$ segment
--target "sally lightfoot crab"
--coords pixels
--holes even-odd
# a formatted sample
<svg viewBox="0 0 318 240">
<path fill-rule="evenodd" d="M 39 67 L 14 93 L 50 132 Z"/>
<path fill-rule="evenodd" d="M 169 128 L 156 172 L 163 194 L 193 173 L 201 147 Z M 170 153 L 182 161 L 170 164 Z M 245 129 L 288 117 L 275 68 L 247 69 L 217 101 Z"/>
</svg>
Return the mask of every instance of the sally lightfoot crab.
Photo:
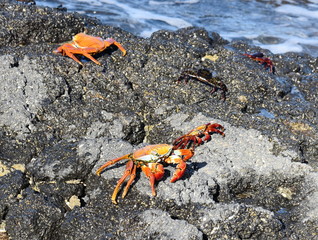
<svg viewBox="0 0 318 240">
<path fill-rule="evenodd" d="M 124 174 L 117 184 L 112 195 L 112 203 L 117 204 L 116 198 L 120 187 L 127 177 L 129 179 L 126 185 L 122 195 L 123 199 L 127 193 L 130 186 L 134 180 L 136 176 L 136 172 L 137 168 L 141 168 L 142 170 L 149 179 L 152 191 L 152 195 L 156 196 L 155 186 L 155 182 L 161 179 L 164 174 L 164 170 L 163 163 L 169 163 L 177 164 L 177 168 L 170 181 L 170 182 L 174 182 L 182 177 L 186 169 L 186 164 L 185 162 L 193 156 L 193 151 L 190 149 L 183 149 L 173 150 L 173 145 L 163 144 L 159 144 L 155 145 L 150 145 L 140 149 L 132 153 L 127 154 L 121 157 L 111 160 L 107 162 L 99 168 L 96 172 L 97 175 L 100 175 L 103 170 L 109 166 L 114 164 L 122 160 L 129 160 L 126 164 L 126 169 Z"/>
<path fill-rule="evenodd" d="M 174 148 L 174 149 L 183 148 L 191 148 L 194 150 L 195 147 L 201 145 L 205 142 L 211 140 L 211 134 L 217 133 L 223 136 L 225 136 L 224 132 L 224 128 L 222 125 L 215 123 L 206 123 L 208 124 L 201 125 L 193 129 L 189 132 L 186 134 L 178 138 L 173 142 Z"/>
<path fill-rule="evenodd" d="M 89 35 L 88 35 L 84 33 L 78 33 L 73 37 L 73 41 L 64 44 L 52 52 L 56 54 L 61 54 L 64 56 L 66 55 L 71 58 L 78 63 L 82 65 L 83 65 L 74 54 L 81 55 L 82 55 L 88 58 L 97 64 L 100 65 L 100 63 L 96 59 L 91 56 L 92 55 L 99 53 L 103 51 L 107 48 L 112 45 L 114 45 L 118 47 L 118 49 L 122 51 L 123 57 L 126 53 L 126 51 L 120 43 L 111 38 L 104 40 L 102 38 Z"/>
<path fill-rule="evenodd" d="M 243 54 L 243 55 L 248 57 L 258 62 L 266 68 L 264 69 L 269 69 L 271 73 L 275 74 L 275 68 L 273 62 L 268 58 L 264 57 L 264 54 L 260 52 L 253 54 L 246 54 L 248 53 Z"/>
<path fill-rule="evenodd" d="M 228 90 L 225 84 L 217 77 L 213 77 L 211 72 L 205 69 L 200 69 L 196 71 L 191 70 L 183 71 L 180 76 L 178 80 L 178 82 L 180 82 L 184 79 L 186 83 L 191 79 L 197 80 L 203 83 L 212 87 L 211 95 L 219 90 L 223 91 L 222 92 L 222 99 L 225 100 L 226 98 L 226 93 Z"/>
<path fill-rule="evenodd" d="M 190 159 L 194 154 L 194 147 L 203 144 L 204 141 L 209 141 L 211 138 L 210 134 L 217 133 L 223 135 L 224 128 L 220 124 L 214 123 L 208 123 L 191 130 L 190 132 L 175 140 L 172 145 L 166 144 L 162 144 L 150 145 L 115 159 L 108 161 L 97 170 L 95 174 L 100 175 L 107 167 L 123 160 L 128 160 L 126 164 L 126 169 L 123 176 L 118 181 L 112 195 L 111 199 L 114 204 L 117 204 L 117 196 L 121 186 L 126 179 L 129 178 L 122 194 L 123 199 L 126 195 L 130 186 L 133 182 L 136 176 L 137 167 L 142 169 L 142 170 L 149 179 L 152 191 L 152 195 L 156 196 L 155 182 L 160 180 L 164 174 L 164 168 L 163 164 L 177 164 L 176 169 L 170 182 L 174 182 L 181 178 L 184 174 L 186 169 L 186 161 Z M 205 136 L 204 140 L 201 138 Z"/>
</svg>

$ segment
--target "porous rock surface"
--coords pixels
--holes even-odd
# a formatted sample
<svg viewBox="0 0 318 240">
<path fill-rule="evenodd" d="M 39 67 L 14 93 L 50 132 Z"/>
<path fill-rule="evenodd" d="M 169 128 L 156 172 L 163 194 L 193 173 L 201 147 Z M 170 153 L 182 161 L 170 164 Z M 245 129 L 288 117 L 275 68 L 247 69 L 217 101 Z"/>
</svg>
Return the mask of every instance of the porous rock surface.
<svg viewBox="0 0 318 240">
<path fill-rule="evenodd" d="M 175 32 L 157 31 L 148 39 L 137 37 L 118 28 L 103 25 L 96 19 L 55 9 L 37 7 L 6 0 L 0 2 L 0 189 L 1 235 L 13 239 L 220 239 L 314 239 L 318 233 L 318 176 L 317 117 L 318 97 L 317 92 L 318 60 L 308 55 L 291 53 L 279 55 L 239 41 L 227 42 L 216 33 L 211 33 L 199 28 L 182 29 Z M 226 127 L 226 136 L 212 135 L 212 140 L 197 148 L 194 157 L 189 161 L 185 175 L 174 184 L 169 181 L 176 166 L 167 166 L 164 178 L 156 184 L 157 196 L 152 198 L 148 179 L 140 172 L 125 199 L 118 197 L 118 205 L 112 204 L 110 197 L 117 181 L 124 172 L 124 163 L 111 167 L 99 177 L 94 173 L 103 163 L 149 144 L 168 143 L 197 126 L 213 121 Z M 83 67 L 67 57 L 55 55 L 51 52 L 63 42 L 71 40 L 73 35 L 84 30 L 91 35 L 114 38 L 128 50 L 125 57 L 113 47 L 96 56 L 101 65 L 82 59 Z M 208 69 L 221 79 L 229 89 L 226 100 L 222 101 L 220 92 L 210 94 L 212 88 L 196 81 L 176 82 L 182 71 L 189 69 Z M 272 74 L 256 62 L 242 55 L 246 53 L 262 52 L 273 60 L 277 74 Z"/>
</svg>

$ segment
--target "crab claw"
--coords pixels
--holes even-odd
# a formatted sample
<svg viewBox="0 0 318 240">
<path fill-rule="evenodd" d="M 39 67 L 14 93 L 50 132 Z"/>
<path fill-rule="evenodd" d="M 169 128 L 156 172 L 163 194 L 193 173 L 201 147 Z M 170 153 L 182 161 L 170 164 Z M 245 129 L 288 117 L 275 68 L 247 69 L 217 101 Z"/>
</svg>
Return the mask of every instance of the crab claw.
<svg viewBox="0 0 318 240">
<path fill-rule="evenodd" d="M 184 163 L 194 155 L 194 153 L 192 149 L 177 149 L 179 150 L 174 150 L 174 154 L 176 155 L 173 155 L 167 158 L 165 161 L 167 163 L 177 164 L 176 169 L 176 170 L 173 175 L 173 176 L 170 181 L 171 182 L 173 183 L 174 182 L 181 178 L 183 176 L 186 169 L 186 163 Z M 183 155 L 183 159 L 182 157 Z"/>
<path fill-rule="evenodd" d="M 155 183 L 155 181 L 157 181 L 161 179 L 163 177 L 164 173 L 164 168 L 162 164 L 158 163 L 149 163 L 148 166 L 145 165 L 141 167 L 142 169 L 142 170 L 149 179 L 152 191 L 152 195 L 155 196 L 156 196 Z"/>
<path fill-rule="evenodd" d="M 186 163 L 182 160 L 180 160 L 178 165 L 176 166 L 176 170 L 173 175 L 173 176 L 170 181 L 172 183 L 176 181 L 182 177 L 183 176 L 186 169 Z"/>
</svg>

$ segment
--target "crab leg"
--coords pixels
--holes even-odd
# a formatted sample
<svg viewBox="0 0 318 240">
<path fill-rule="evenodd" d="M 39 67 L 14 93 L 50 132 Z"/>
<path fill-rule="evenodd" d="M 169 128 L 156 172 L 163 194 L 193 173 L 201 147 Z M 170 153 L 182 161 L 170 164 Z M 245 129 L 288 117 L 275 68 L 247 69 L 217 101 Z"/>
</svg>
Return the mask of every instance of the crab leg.
<svg viewBox="0 0 318 240">
<path fill-rule="evenodd" d="M 134 180 L 136 176 L 136 173 L 137 165 L 134 164 L 133 168 L 131 172 L 130 177 L 127 183 L 123 192 L 122 197 L 123 198 L 125 197 L 128 191 L 130 186 Z"/>
<path fill-rule="evenodd" d="M 129 160 L 126 165 L 126 169 L 124 175 L 119 179 L 115 188 L 112 195 L 111 199 L 114 204 L 117 204 L 116 197 L 117 199 L 118 190 L 119 192 L 120 187 L 127 177 L 131 175 L 132 170 L 134 167 L 134 162 L 131 160 Z"/>
<path fill-rule="evenodd" d="M 58 54 L 60 53 L 64 56 L 66 55 L 71 58 L 75 61 L 82 65 L 82 63 L 69 51 L 67 50 L 72 50 L 72 52 L 76 49 L 78 49 L 71 44 L 69 43 L 67 44 L 65 44 L 62 46 L 53 51 L 54 54 Z"/>
<path fill-rule="evenodd" d="M 93 47 L 90 47 L 80 48 L 70 43 L 69 44 L 65 44 L 56 50 L 52 52 L 56 54 L 60 53 L 64 56 L 66 55 L 71 58 L 75 61 L 82 65 L 83 65 L 75 56 L 74 54 L 79 54 L 83 55 L 91 60 L 97 64 L 100 65 L 100 63 L 87 52 L 93 52 L 93 53 L 98 51 L 98 49 Z"/>
<path fill-rule="evenodd" d="M 96 60 L 96 59 L 86 52 L 84 51 L 83 51 L 79 54 L 81 54 L 88 58 L 94 62 L 99 65 L 101 65 L 101 63 Z M 84 49 L 87 50 L 87 49 L 88 48 Z M 88 51 L 90 49 L 89 47 Z"/>
<path fill-rule="evenodd" d="M 122 45 L 118 42 L 111 38 L 109 38 L 104 41 L 108 46 L 109 46 L 113 44 L 118 47 L 119 50 L 122 51 L 122 55 L 124 56 L 126 55 L 126 51 Z"/>
<path fill-rule="evenodd" d="M 152 191 L 152 195 L 155 196 L 156 196 L 156 191 L 154 186 L 155 182 L 155 178 L 153 172 L 152 174 L 151 169 L 145 166 L 142 166 L 142 170 L 149 179 Z"/>
<path fill-rule="evenodd" d="M 152 191 L 152 195 L 155 196 L 156 196 L 156 192 L 155 187 L 154 185 L 156 180 L 160 180 L 163 177 L 164 173 L 164 169 L 162 164 L 156 163 L 151 163 L 147 165 L 149 166 L 142 165 L 141 168 L 142 170 L 149 179 Z"/>
<path fill-rule="evenodd" d="M 192 149 L 196 148 L 195 147 L 200 145 L 207 141 L 211 140 L 211 134 L 215 133 L 219 134 L 223 136 L 226 135 L 222 132 L 224 131 L 224 127 L 222 125 L 215 123 L 213 124 L 209 123 L 197 127 L 186 134 L 176 139 L 173 143 L 174 149 L 182 148 L 190 148 L 192 144 Z M 202 137 L 206 137 L 203 140 Z"/>
<path fill-rule="evenodd" d="M 129 159 L 131 158 L 131 154 L 127 154 L 123 156 L 109 161 L 107 162 L 99 168 L 96 172 L 97 175 L 100 176 L 101 172 L 106 168 L 109 166 L 114 164 L 122 160 Z"/>
<path fill-rule="evenodd" d="M 80 64 L 83 65 L 75 56 L 76 55 L 74 55 L 70 52 L 65 50 L 64 52 L 67 56 L 71 58 Z"/>
<path fill-rule="evenodd" d="M 88 58 L 92 61 L 99 65 L 102 65 L 96 59 L 89 54 L 87 53 L 90 52 L 95 52 L 99 49 L 87 47 L 85 48 L 79 48 L 73 47 L 72 49 L 68 49 L 68 50 L 72 50 L 72 53 L 68 52 L 70 51 L 65 50 L 66 54 L 70 57 L 76 61 L 74 58 L 76 58 L 78 63 L 79 62 L 82 66 L 83 64 L 72 54 L 79 54 L 83 55 Z"/>
<path fill-rule="evenodd" d="M 203 144 L 203 140 L 198 136 L 193 137 L 188 135 L 185 135 L 179 138 L 174 141 L 174 149 L 178 149 L 179 148 L 183 149 L 191 146 L 191 144 L 193 145 L 192 148 L 194 149 L 195 146 L 199 146 L 199 145 Z"/>
</svg>

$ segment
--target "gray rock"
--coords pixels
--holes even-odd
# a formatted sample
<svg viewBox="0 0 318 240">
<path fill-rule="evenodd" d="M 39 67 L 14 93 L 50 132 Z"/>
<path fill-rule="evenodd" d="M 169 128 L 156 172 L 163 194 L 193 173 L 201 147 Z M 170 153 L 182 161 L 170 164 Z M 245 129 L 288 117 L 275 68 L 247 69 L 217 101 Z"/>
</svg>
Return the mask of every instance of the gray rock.
<svg viewBox="0 0 318 240">
<path fill-rule="evenodd" d="M 22 138 L 27 134 L 33 131 L 35 127 L 32 122 L 37 112 L 42 110 L 41 104 L 47 96 L 47 90 L 43 83 L 42 76 L 30 64 L 30 60 L 27 56 L 23 60 L 19 61 L 19 66 L 14 66 L 16 59 L 11 55 L 3 55 L 0 60 L 3 64 L 1 70 L 1 75 L 0 80 L 2 86 L 0 92 L 0 103 L 1 113 L 0 117 L 1 127 L 7 127 L 17 133 L 18 133 L 18 138 Z"/>
<path fill-rule="evenodd" d="M 145 232 L 141 234 L 141 238 L 145 239 L 146 237 L 151 238 L 156 238 L 155 235 L 159 239 L 185 239 L 190 240 L 199 239 L 203 239 L 203 234 L 194 226 L 190 224 L 183 220 L 172 219 L 167 213 L 160 210 L 146 210 L 141 217 L 142 221 L 141 224 L 144 225 Z"/>
<path fill-rule="evenodd" d="M 193 239 L 312 239 L 317 230 L 317 155 L 317 80 L 318 60 L 307 55 L 291 53 L 282 55 L 274 55 L 268 51 L 239 41 L 227 42 L 218 35 L 198 28 L 185 28 L 174 32 L 158 31 L 147 39 L 137 37 L 120 29 L 100 24 L 98 20 L 80 15 L 6 1 L 0 2 L 0 74 L 1 87 L 0 92 L 0 162 L 11 170 L 17 163 L 26 167 L 25 171 L 13 171 L 1 177 L 1 215 L 7 232 L 12 239 L 175 239 L 179 237 Z M 189 160 L 184 176 L 175 183 L 169 183 L 176 166 L 165 166 L 166 172 L 162 180 L 156 184 L 157 196 L 152 197 L 148 179 L 139 171 L 124 200 L 118 193 L 118 206 L 111 203 L 111 195 L 118 180 L 124 173 L 125 161 L 108 167 L 99 177 L 94 173 L 105 162 L 150 144 L 169 143 L 197 126 L 213 121 L 226 127 L 225 138 L 213 133 L 212 140 L 196 148 L 194 157 Z M 84 65 L 80 66 L 70 58 L 52 53 L 62 42 L 71 40 L 73 35 L 85 30 L 91 35 L 114 38 L 128 50 L 125 57 L 115 48 L 110 48 L 95 56 L 102 65 L 80 58 Z M 192 80 L 187 83 L 177 81 L 183 70 L 207 69 L 222 80 L 228 89 L 227 98 L 223 102 L 221 93 L 210 94 L 211 86 Z M 276 68 L 275 76 L 253 60 L 241 54 L 261 52 L 272 59 Z M 77 199 L 76 207 L 69 207 L 71 197 Z"/>
</svg>

